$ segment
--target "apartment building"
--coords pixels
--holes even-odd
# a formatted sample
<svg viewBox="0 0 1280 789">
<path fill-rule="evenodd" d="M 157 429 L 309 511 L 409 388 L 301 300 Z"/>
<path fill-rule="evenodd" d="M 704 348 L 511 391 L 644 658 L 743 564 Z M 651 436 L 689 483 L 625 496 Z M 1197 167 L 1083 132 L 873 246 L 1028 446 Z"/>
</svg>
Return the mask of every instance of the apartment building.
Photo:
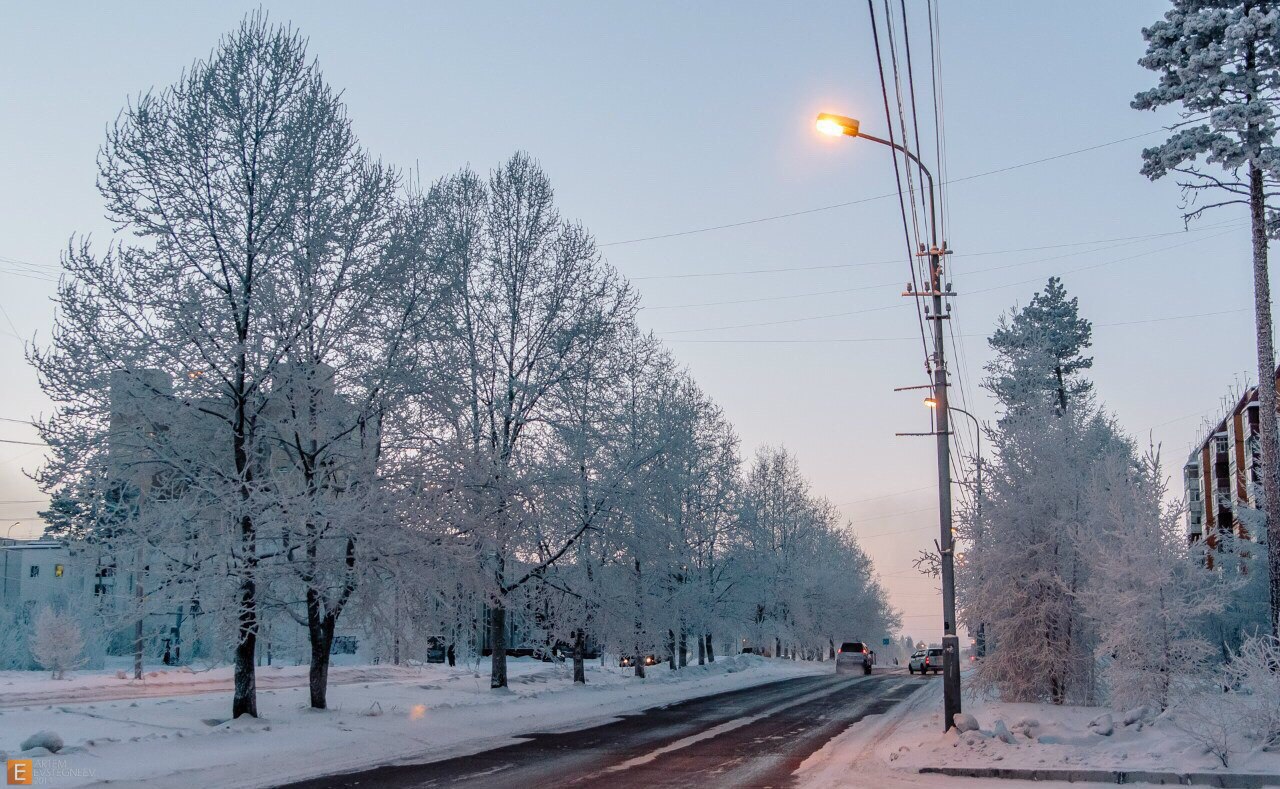
<svg viewBox="0 0 1280 789">
<path fill-rule="evenodd" d="M 1255 539 L 1256 524 L 1260 521 L 1261 467 L 1260 414 L 1257 387 L 1251 387 L 1240 396 L 1234 405 L 1207 433 L 1191 452 L 1184 467 L 1188 540 L 1193 543 L 1203 540 L 1210 549 L 1219 549 L 1224 535 L 1245 539 Z"/>
</svg>

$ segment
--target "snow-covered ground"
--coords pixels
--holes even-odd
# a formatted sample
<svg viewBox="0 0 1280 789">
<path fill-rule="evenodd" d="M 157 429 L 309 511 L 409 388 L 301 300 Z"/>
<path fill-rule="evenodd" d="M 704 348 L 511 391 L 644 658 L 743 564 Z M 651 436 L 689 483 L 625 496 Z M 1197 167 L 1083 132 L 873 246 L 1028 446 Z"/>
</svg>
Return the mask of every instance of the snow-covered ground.
<svg viewBox="0 0 1280 789">
<path fill-rule="evenodd" d="M 1242 773 L 1274 775 L 1280 787 L 1280 752 L 1242 750 L 1230 755 L 1228 769 L 1185 729 L 1204 724 L 1185 711 L 1158 716 L 1146 715 L 1125 725 L 1126 712 L 1094 707 L 1068 707 L 1045 704 L 1016 704 L 964 696 L 964 710 L 978 720 L 980 731 L 942 734 L 941 682 L 931 682 L 887 714 L 865 718 L 810 757 L 799 770 L 803 787 L 877 786 L 892 789 L 909 787 L 990 786 L 995 780 L 920 774 L 922 767 L 954 767 L 1103 770 L 1214 773 Z M 1080 782 L 1037 781 L 1036 786 L 1082 787 L 1106 785 Z M 998 781 L 1001 786 L 1024 782 Z"/>
<path fill-rule="evenodd" d="M 14 758 L 25 738 L 41 730 L 56 732 L 66 744 L 59 754 L 36 757 L 35 774 L 58 775 L 55 786 L 79 786 L 107 780 L 123 785 L 227 787 L 258 786 L 399 762 L 427 761 L 496 747 L 522 733 L 576 729 L 657 705 L 786 678 L 829 671 L 829 664 L 769 660 L 756 655 L 740 655 L 672 673 L 663 666 L 650 671 L 650 678 L 636 681 L 626 670 L 589 661 L 586 687 L 572 685 L 569 668 L 521 658 L 509 662 L 509 690 L 490 691 L 486 664 L 451 669 L 440 664 L 420 667 L 353 666 L 333 668 L 328 712 L 307 708 L 306 666 L 259 669 L 259 719 L 229 720 L 229 668 L 199 673 L 173 671 L 148 677 L 143 683 L 117 679 L 115 672 L 85 673 L 57 683 L 41 672 L 0 672 L 0 758 Z"/>
</svg>

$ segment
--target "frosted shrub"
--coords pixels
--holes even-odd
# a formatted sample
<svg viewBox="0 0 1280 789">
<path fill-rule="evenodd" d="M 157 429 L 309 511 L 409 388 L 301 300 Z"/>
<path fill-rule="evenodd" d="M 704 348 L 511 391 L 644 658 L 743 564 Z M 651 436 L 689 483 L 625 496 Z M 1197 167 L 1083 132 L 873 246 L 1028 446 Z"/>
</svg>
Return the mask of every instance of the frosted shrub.
<svg viewBox="0 0 1280 789">
<path fill-rule="evenodd" d="M 53 680 L 62 679 L 65 672 L 83 665 L 84 641 L 79 624 L 68 614 L 58 612 L 46 605 L 37 616 L 29 647 L 33 659 L 42 667 L 51 671 Z"/>
<path fill-rule="evenodd" d="M 1232 693 L 1236 715 L 1244 732 L 1262 747 L 1273 748 L 1280 745 L 1280 641 L 1270 635 L 1258 635 L 1246 639 L 1230 661 L 1224 668 L 1224 673 Z"/>
</svg>

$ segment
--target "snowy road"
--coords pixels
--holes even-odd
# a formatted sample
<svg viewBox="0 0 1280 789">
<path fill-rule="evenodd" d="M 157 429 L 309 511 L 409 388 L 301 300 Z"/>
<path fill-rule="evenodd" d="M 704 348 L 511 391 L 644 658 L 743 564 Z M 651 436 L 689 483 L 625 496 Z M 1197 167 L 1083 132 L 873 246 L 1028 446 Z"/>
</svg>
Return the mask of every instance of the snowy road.
<svg viewBox="0 0 1280 789">
<path fill-rule="evenodd" d="M 292 784 L 298 789 L 336 789 L 340 787 L 527 787 L 540 786 L 621 787 L 701 786 L 706 787 L 778 787 L 792 785 L 792 774 L 803 760 L 864 716 L 883 713 L 919 688 L 924 681 L 901 673 L 880 672 L 869 677 L 827 676 L 797 678 L 657 708 L 603 726 L 571 732 L 533 734 L 516 744 L 464 757 L 419 765 L 395 766 Z"/>
</svg>

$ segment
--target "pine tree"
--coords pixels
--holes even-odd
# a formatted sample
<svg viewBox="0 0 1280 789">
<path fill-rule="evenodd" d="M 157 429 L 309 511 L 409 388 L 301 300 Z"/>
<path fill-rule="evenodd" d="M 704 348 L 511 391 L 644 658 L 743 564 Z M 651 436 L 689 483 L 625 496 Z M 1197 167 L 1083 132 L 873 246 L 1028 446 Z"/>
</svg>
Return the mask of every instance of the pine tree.
<svg viewBox="0 0 1280 789">
<path fill-rule="evenodd" d="M 1086 396 L 1092 389 L 1091 383 L 1079 374 L 1092 367 L 1092 358 L 1081 355 L 1091 344 L 1092 323 L 1078 316 L 1078 298 L 1069 298 L 1059 277 L 1051 277 L 1042 293 L 1035 294 L 1027 307 L 1002 317 L 999 326 L 988 342 L 997 355 L 989 366 L 986 386 L 1000 401 L 1006 412 L 1014 411 L 1044 399 L 1055 404 L 1060 414 L 1067 409 L 1069 401 Z"/>
<path fill-rule="evenodd" d="M 1138 110 L 1151 110 L 1170 105 L 1179 105 L 1184 122 L 1163 144 L 1144 150 L 1142 173 L 1153 180 L 1174 174 L 1188 201 L 1183 220 L 1195 220 L 1211 209 L 1233 205 L 1248 206 L 1251 231 L 1262 450 L 1268 523 L 1280 523 L 1280 434 L 1277 421 L 1276 372 L 1268 265 L 1268 236 L 1276 234 L 1280 221 L 1268 200 L 1275 195 L 1280 158 L 1276 143 L 1276 108 L 1280 100 L 1280 3 L 1275 0 L 1175 0 L 1163 19 L 1142 30 L 1149 47 L 1139 63 L 1159 75 L 1158 86 L 1138 94 L 1131 105 Z M 1280 635 L 1280 550 L 1269 551 L 1269 592 L 1272 635 Z M 1201 193 L 1215 195 L 1213 201 L 1196 204 Z"/>
</svg>

